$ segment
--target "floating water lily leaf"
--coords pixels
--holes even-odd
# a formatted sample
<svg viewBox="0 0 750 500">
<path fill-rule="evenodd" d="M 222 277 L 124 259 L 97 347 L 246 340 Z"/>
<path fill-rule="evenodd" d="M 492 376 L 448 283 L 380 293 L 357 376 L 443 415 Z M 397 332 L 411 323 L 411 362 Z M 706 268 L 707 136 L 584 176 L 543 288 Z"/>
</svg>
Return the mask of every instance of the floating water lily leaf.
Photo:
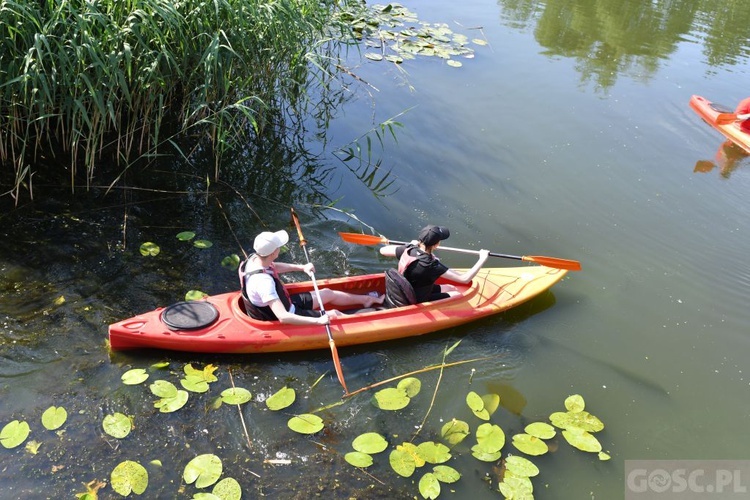
<svg viewBox="0 0 750 500">
<path fill-rule="evenodd" d="M 437 443 L 430 441 L 429 441 L 418 444 L 417 447 L 419 455 L 428 463 L 435 464 L 439 464 L 448 461 L 451 457 L 450 449 L 441 443 Z"/>
<path fill-rule="evenodd" d="M 158 362 L 151 365 L 152 368 L 159 369 L 164 369 L 169 367 L 169 362 L 167 361 L 160 361 L 162 362 Z"/>
<path fill-rule="evenodd" d="M 212 493 L 221 500 L 240 500 L 242 495 L 242 490 L 238 481 L 228 476 L 217 483 L 212 490 Z"/>
<path fill-rule="evenodd" d="M 290 429 L 301 434 L 313 434 L 320 431 L 324 428 L 323 420 L 315 414 L 303 414 L 294 417 L 289 420 L 287 424 Z"/>
<path fill-rule="evenodd" d="M 149 376 L 145 369 L 141 368 L 134 368 L 124 373 L 121 377 L 123 384 L 128 385 L 137 385 L 147 380 Z"/>
<path fill-rule="evenodd" d="M 213 493 L 202 492 L 198 492 L 193 495 L 192 500 L 223 500 L 222 498 L 218 496 Z"/>
<path fill-rule="evenodd" d="M 416 468 L 416 463 L 414 454 L 409 452 L 404 446 L 399 446 L 389 454 L 389 462 L 393 470 L 402 477 L 411 477 Z"/>
<path fill-rule="evenodd" d="M 501 456 L 501 451 L 493 451 L 493 452 L 485 450 L 481 445 L 477 444 L 471 448 L 472 454 L 476 459 L 485 462 L 495 462 L 499 460 Z"/>
<path fill-rule="evenodd" d="M 192 392 L 199 393 L 204 393 L 208 391 L 209 387 L 208 382 L 200 375 L 188 375 L 180 380 L 181 386 L 185 389 Z"/>
<path fill-rule="evenodd" d="M 465 439 L 470 433 L 469 425 L 466 422 L 454 419 L 444 424 L 441 430 L 441 437 L 451 445 L 456 445 Z"/>
<path fill-rule="evenodd" d="M 458 61 L 451 59 L 450 59 L 446 61 L 446 64 L 452 67 L 462 67 L 462 63 Z"/>
<path fill-rule="evenodd" d="M 146 489 L 148 485 L 148 472 L 143 466 L 133 461 L 127 460 L 118 464 L 111 473 L 111 486 L 116 492 L 123 496 L 127 496 L 132 492 L 138 495 L 142 494 Z"/>
<path fill-rule="evenodd" d="M 556 431 L 554 427 L 544 422 L 535 422 L 527 425 L 524 430 L 528 434 L 537 437 L 541 439 L 550 439 L 556 435 Z"/>
<path fill-rule="evenodd" d="M 25 450 L 29 453 L 33 455 L 36 455 L 42 443 L 34 440 L 27 442 L 25 446 Z"/>
<path fill-rule="evenodd" d="M 196 236 L 196 233 L 191 231 L 184 231 L 177 234 L 176 238 L 181 241 L 188 241 L 192 239 Z"/>
<path fill-rule="evenodd" d="M 563 436 L 570 445 L 580 450 L 588 452 L 599 452 L 602 450 L 602 446 L 595 436 L 586 431 L 577 429 L 567 429 L 562 431 Z"/>
<path fill-rule="evenodd" d="M 192 364 L 188 363 L 183 368 L 185 374 L 189 376 L 194 376 L 199 377 L 208 382 L 214 382 L 218 380 L 214 373 L 218 367 L 214 365 L 210 364 L 206 365 L 201 371 L 193 367 Z"/>
<path fill-rule="evenodd" d="M 575 412 L 556 412 L 550 415 L 550 420 L 553 425 L 562 429 L 578 429 L 590 432 L 598 432 L 604 428 L 604 424 L 595 416 L 585 411 Z"/>
<path fill-rule="evenodd" d="M 43 426 L 48 430 L 55 430 L 61 427 L 67 421 L 67 411 L 61 407 L 50 406 L 42 415 L 41 420 Z"/>
<path fill-rule="evenodd" d="M 357 451 L 370 454 L 376 454 L 383 451 L 389 446 L 383 435 L 373 432 L 362 434 L 355 438 L 351 446 Z"/>
<path fill-rule="evenodd" d="M 485 46 L 488 44 L 485 40 L 481 39 L 475 39 L 472 39 L 472 43 L 477 44 L 475 45 Z"/>
<path fill-rule="evenodd" d="M 484 404 L 484 400 L 475 392 L 472 391 L 467 394 L 466 398 L 466 402 L 470 410 L 479 418 L 483 420 L 489 420 L 489 412 L 485 409 Z"/>
<path fill-rule="evenodd" d="M 152 393 L 156 396 L 164 398 L 176 397 L 178 389 L 172 383 L 165 380 L 157 380 L 149 386 Z"/>
<path fill-rule="evenodd" d="M 191 290 L 187 292 L 185 296 L 185 300 L 188 301 L 200 300 L 204 298 L 208 297 L 208 294 L 199 290 Z"/>
<path fill-rule="evenodd" d="M 515 447 L 520 451 L 529 455 L 537 456 L 547 453 L 549 449 L 545 442 L 537 437 L 523 433 L 514 435 L 512 442 Z"/>
<path fill-rule="evenodd" d="M 236 254 L 232 254 L 232 255 L 224 257 L 221 262 L 221 265 L 226 268 L 233 270 L 236 270 L 239 266 L 241 261 L 239 256 Z"/>
<path fill-rule="evenodd" d="M 221 394 L 221 399 L 224 403 L 229 404 L 242 404 L 246 403 L 250 401 L 252 397 L 251 393 L 246 389 L 239 387 L 234 387 L 223 390 Z"/>
<path fill-rule="evenodd" d="M 419 394 L 421 387 L 421 381 L 418 379 L 413 377 L 409 377 L 398 381 L 397 388 L 404 391 L 409 398 L 412 398 Z"/>
<path fill-rule="evenodd" d="M 188 392 L 183 390 L 177 390 L 175 396 L 162 398 L 154 403 L 154 407 L 159 408 L 160 412 L 164 413 L 168 413 L 176 411 L 183 407 L 187 402 L 189 398 Z"/>
<path fill-rule="evenodd" d="M 17 447 L 25 441 L 29 435 L 30 431 L 28 423 L 24 421 L 14 420 L 5 425 L 0 433 L 0 442 L 5 448 L 10 449 Z"/>
<path fill-rule="evenodd" d="M 213 244 L 210 240 L 198 239 L 200 240 L 195 240 L 193 243 L 194 246 L 198 248 L 209 248 L 213 246 Z"/>
<path fill-rule="evenodd" d="M 120 439 L 124 438 L 129 434 L 132 429 L 132 420 L 127 416 L 121 413 L 116 413 L 105 416 L 102 423 L 103 430 L 110 436 Z"/>
<path fill-rule="evenodd" d="M 403 389 L 393 388 L 387 388 L 377 392 L 373 397 L 372 401 L 375 406 L 381 409 L 390 411 L 402 409 L 409 404 L 410 400 Z"/>
<path fill-rule="evenodd" d="M 452 483 L 456 482 L 460 479 L 461 475 L 457 470 L 452 467 L 444 465 L 438 465 L 433 468 L 433 472 L 435 476 L 440 482 L 447 483 Z"/>
<path fill-rule="evenodd" d="M 366 58 L 375 61 L 381 61 L 383 58 L 383 54 L 368 52 L 364 54 Z"/>
<path fill-rule="evenodd" d="M 506 470 L 511 472 L 514 475 L 520 477 L 533 477 L 539 474 L 539 469 L 534 463 L 523 457 L 514 455 L 506 458 L 505 463 Z"/>
<path fill-rule="evenodd" d="M 141 255 L 146 256 L 157 256 L 160 252 L 160 247 L 152 242 L 144 242 L 140 247 L 140 251 Z"/>
<path fill-rule="evenodd" d="M 419 480 L 419 490 L 423 498 L 432 500 L 437 499 L 440 494 L 441 487 L 439 482 L 433 473 L 427 473 Z"/>
<path fill-rule="evenodd" d="M 288 407 L 293 404 L 296 398 L 296 392 L 291 388 L 285 386 L 267 399 L 265 400 L 266 405 L 270 410 L 277 411 Z"/>
<path fill-rule="evenodd" d="M 499 485 L 499 490 L 507 499 L 533 500 L 533 485 L 531 481 L 528 477 L 520 477 L 507 473 L 503 480 Z"/>
<path fill-rule="evenodd" d="M 484 409 L 487 410 L 488 414 L 491 415 L 496 411 L 500 403 L 500 399 L 499 395 L 490 393 L 482 396 L 482 398 L 484 405 Z"/>
<path fill-rule="evenodd" d="M 366 468 L 370 466 L 374 463 L 372 456 L 366 453 L 356 451 L 347 453 L 344 457 L 347 462 L 352 465 L 356 467 Z"/>
<path fill-rule="evenodd" d="M 476 431 L 477 443 L 481 448 L 490 453 L 493 453 L 501 450 L 505 444 L 506 438 L 503 430 L 497 425 L 488 423 L 484 423 L 479 426 Z"/>
<path fill-rule="evenodd" d="M 184 481 L 188 484 L 195 483 L 196 488 L 204 488 L 214 484 L 218 480 L 222 473 L 223 469 L 223 465 L 221 459 L 217 456 L 213 454 L 203 454 L 195 457 L 186 465 L 183 474 Z"/>
<path fill-rule="evenodd" d="M 564 403 L 567 410 L 572 413 L 575 413 L 583 411 L 585 407 L 585 403 L 581 395 L 576 394 L 571 396 L 567 397 Z"/>
<path fill-rule="evenodd" d="M 598 453 L 598 458 L 602 461 L 607 461 L 611 459 L 611 456 L 607 453 L 602 451 Z"/>
</svg>

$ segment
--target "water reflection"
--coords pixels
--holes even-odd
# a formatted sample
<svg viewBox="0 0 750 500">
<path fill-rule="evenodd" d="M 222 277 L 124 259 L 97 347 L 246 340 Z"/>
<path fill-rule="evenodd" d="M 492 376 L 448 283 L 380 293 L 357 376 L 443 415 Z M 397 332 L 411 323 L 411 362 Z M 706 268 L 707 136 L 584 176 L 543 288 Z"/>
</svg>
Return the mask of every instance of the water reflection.
<svg viewBox="0 0 750 500">
<path fill-rule="evenodd" d="M 728 139 L 720 145 L 713 159 L 714 160 L 697 160 L 693 171 L 696 173 L 708 173 L 718 167 L 720 176 L 728 179 L 733 171 L 747 162 L 745 161 L 750 155 L 741 147 Z"/>
<path fill-rule="evenodd" d="M 619 75 L 626 74 L 635 79 L 646 82 L 652 79 L 662 62 L 675 52 L 682 43 L 700 43 L 707 63 L 712 66 L 743 64 L 750 55 L 750 10 L 744 0 L 730 0 L 719 2 L 704 0 L 651 1 L 647 0 L 499 0 L 504 24 L 521 29 L 533 27 L 537 42 L 545 48 L 548 55 L 575 58 L 583 83 L 594 82 L 599 89 L 607 89 L 614 85 Z"/>
</svg>

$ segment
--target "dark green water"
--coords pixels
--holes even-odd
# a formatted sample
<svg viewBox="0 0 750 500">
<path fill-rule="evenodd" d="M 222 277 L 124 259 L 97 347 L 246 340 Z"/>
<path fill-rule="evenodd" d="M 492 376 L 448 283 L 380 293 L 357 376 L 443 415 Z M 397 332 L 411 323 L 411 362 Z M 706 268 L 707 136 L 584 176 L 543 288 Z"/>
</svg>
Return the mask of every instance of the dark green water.
<svg viewBox="0 0 750 500">
<path fill-rule="evenodd" d="M 699 94 L 731 106 L 748 94 L 750 11 L 741 2 L 580 1 L 423 3 L 408 4 L 424 22 L 448 22 L 453 30 L 488 41 L 459 69 L 428 58 L 406 63 L 402 72 L 384 62 L 362 62 L 354 71 L 379 91 L 358 92 L 329 125 L 328 145 L 345 145 L 381 121 L 403 112 L 397 143 L 387 139 L 381 158 L 394 183 L 380 198 L 323 148 L 318 172 L 277 145 L 261 160 L 278 167 L 262 178 L 251 175 L 259 155 L 230 159 L 244 174 L 228 174 L 227 185 L 190 182 L 174 181 L 186 194 L 123 191 L 57 194 L 55 203 L 23 200 L 18 208 L 6 206 L 0 219 L 0 320 L 0 425 L 16 419 L 28 421 L 39 453 L 2 449 L 2 498 L 71 498 L 93 479 L 108 482 L 113 466 L 126 459 L 145 464 L 151 479 L 145 498 L 191 498 L 197 489 L 180 484 L 183 467 L 195 454 L 214 453 L 223 458 L 225 473 L 241 482 L 245 498 L 379 497 L 404 498 L 418 495 L 416 480 L 396 477 L 382 453 L 365 475 L 343 461 L 353 438 L 364 432 L 381 432 L 394 445 L 410 439 L 427 413 L 427 421 L 415 441 L 437 439 L 441 425 L 455 416 L 478 426 L 463 402 L 467 391 L 499 393 L 506 405 L 493 418 L 509 436 L 563 408 L 564 397 L 578 393 L 607 427 L 597 436 L 613 459 L 607 462 L 569 447 L 560 437 L 558 451 L 534 460 L 542 471 L 534 481 L 536 498 L 623 498 L 625 459 L 747 459 L 742 432 L 750 410 L 748 285 L 750 159 L 741 156 L 726 169 L 696 170 L 698 161 L 713 160 L 724 139 L 689 110 L 689 96 Z M 508 314 L 420 339 L 339 351 L 350 390 L 441 361 L 443 348 L 463 339 L 448 361 L 493 355 L 493 359 L 445 370 L 429 411 L 439 372 L 420 374 L 424 390 L 408 409 L 394 414 L 374 411 L 366 394 L 321 412 L 327 430 L 308 439 L 286 428 L 291 413 L 309 411 L 337 401 L 341 393 L 327 351 L 285 356 L 219 357 L 164 353 L 107 353 L 106 328 L 110 322 L 180 300 L 189 289 L 220 293 L 237 287 L 235 274 L 219 265 L 223 256 L 248 250 L 254 233 L 287 225 L 290 204 L 299 211 L 320 277 L 379 271 L 390 265 L 372 249 L 343 244 L 336 232 L 360 229 L 356 221 L 337 211 L 312 209 L 327 198 L 391 239 L 409 239 L 427 222 L 451 227 L 450 246 L 581 260 L 584 271 L 571 274 L 548 294 Z M 159 414 L 147 386 L 124 387 L 119 378 L 127 369 L 169 360 L 170 369 L 150 374 L 177 383 L 185 363 L 216 365 L 219 379 L 207 394 L 191 394 L 187 406 L 174 414 Z M 476 498 L 497 498 L 494 469 L 461 449 L 450 462 L 463 479 L 443 488 Z M 235 407 L 210 408 L 214 397 L 232 383 L 254 393 L 241 418 Z M 115 411 L 134 416 L 135 430 L 121 442 L 101 432 L 102 417 Z M 283 415 L 266 410 L 261 400 L 287 384 L 298 391 L 298 402 Z M 43 429 L 40 414 L 51 405 L 66 407 L 69 417 L 62 434 Z M 215 244 L 199 250 L 174 237 L 187 229 Z M 145 240 L 161 245 L 160 256 L 145 259 L 137 250 Z M 442 254 L 450 266 L 470 266 L 472 258 Z M 290 245 L 292 260 L 305 260 L 300 248 Z M 110 487 L 100 490 L 100 498 L 118 498 Z M 243 420 L 253 443 L 246 445 Z M 292 461 L 287 465 L 268 463 L 269 459 Z M 508 442 L 503 455 L 516 451 Z"/>
</svg>

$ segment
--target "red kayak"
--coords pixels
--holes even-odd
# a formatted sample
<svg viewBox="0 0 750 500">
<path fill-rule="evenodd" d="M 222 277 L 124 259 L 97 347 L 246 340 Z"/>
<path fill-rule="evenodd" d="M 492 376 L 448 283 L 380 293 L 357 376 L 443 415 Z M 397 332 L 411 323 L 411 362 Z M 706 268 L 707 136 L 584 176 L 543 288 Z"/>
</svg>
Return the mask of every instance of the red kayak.
<svg viewBox="0 0 750 500">
<path fill-rule="evenodd" d="M 693 95 L 689 103 L 691 108 L 705 121 L 734 143 L 750 154 L 750 134 L 742 130 L 739 125 L 739 122 L 734 119 L 736 115 L 733 110 L 727 107 L 709 100 L 701 96 Z"/>
<path fill-rule="evenodd" d="M 208 353 L 253 353 L 297 351 L 329 348 L 326 328 L 318 325 L 284 325 L 277 321 L 260 321 L 252 319 L 245 313 L 241 295 L 238 291 L 209 297 L 198 301 L 182 302 L 109 325 L 109 343 L 112 350 L 145 348 Z M 565 276 L 568 271 L 542 266 L 482 269 L 471 284 L 460 284 L 445 280 L 437 282 L 456 285 L 462 294 L 442 300 L 386 309 L 368 309 L 331 319 L 330 329 L 337 346 L 341 347 L 410 337 L 456 326 L 510 309 L 546 291 Z M 367 275 L 319 280 L 319 286 L 355 293 L 385 292 L 384 273 Z M 312 281 L 286 284 L 291 294 L 313 290 Z"/>
</svg>

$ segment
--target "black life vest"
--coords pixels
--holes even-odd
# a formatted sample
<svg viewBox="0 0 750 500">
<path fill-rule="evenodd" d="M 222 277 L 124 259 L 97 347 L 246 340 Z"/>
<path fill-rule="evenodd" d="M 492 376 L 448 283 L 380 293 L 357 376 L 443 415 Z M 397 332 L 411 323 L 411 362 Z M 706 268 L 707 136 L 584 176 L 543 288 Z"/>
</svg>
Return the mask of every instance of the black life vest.
<svg viewBox="0 0 750 500">
<path fill-rule="evenodd" d="M 254 319 L 265 321 L 277 321 L 278 319 L 269 306 L 256 306 L 250 301 L 246 291 L 246 286 L 248 278 L 255 274 L 262 273 L 266 273 L 270 275 L 274 281 L 277 294 L 286 309 L 290 311 L 291 300 L 289 295 L 278 275 L 274 266 L 272 265 L 267 268 L 256 269 L 252 271 L 246 271 L 246 266 L 249 260 L 249 258 L 238 267 L 238 272 L 240 280 L 242 297 L 246 313 Z"/>
</svg>

